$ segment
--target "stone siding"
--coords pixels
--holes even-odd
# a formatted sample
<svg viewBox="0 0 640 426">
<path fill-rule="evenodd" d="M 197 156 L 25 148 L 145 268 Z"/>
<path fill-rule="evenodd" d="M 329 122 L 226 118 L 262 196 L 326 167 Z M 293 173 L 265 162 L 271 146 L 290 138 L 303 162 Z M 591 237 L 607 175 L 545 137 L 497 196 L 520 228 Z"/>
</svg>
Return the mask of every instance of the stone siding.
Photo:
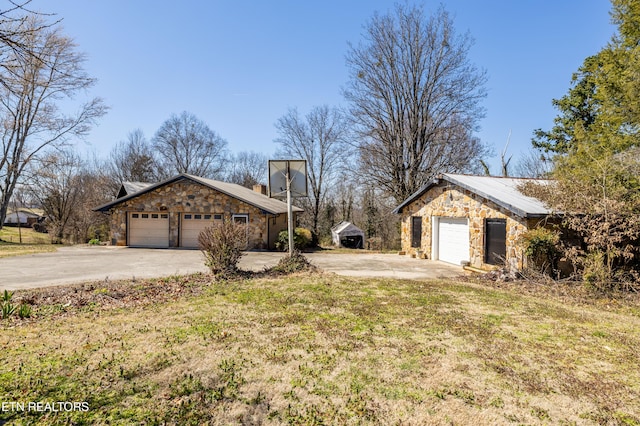
<svg viewBox="0 0 640 426">
<path fill-rule="evenodd" d="M 222 214 L 229 218 L 234 214 L 241 214 L 248 215 L 248 248 L 267 248 L 269 244 L 267 219 L 271 216 L 260 209 L 242 201 L 190 180 L 184 179 L 160 187 L 149 192 L 116 205 L 110 211 L 110 230 L 113 245 L 127 245 L 127 214 L 131 212 L 156 212 L 169 214 L 169 247 L 180 247 L 180 218 L 182 213 L 195 213 Z"/>
<path fill-rule="evenodd" d="M 477 268 L 488 269 L 495 267 L 484 263 L 485 255 L 484 231 L 486 218 L 506 219 L 506 260 L 510 267 L 518 269 L 522 268 L 525 263 L 524 251 L 518 242 L 521 235 L 528 230 L 528 224 L 526 220 L 486 199 L 481 197 L 476 194 L 452 184 L 448 183 L 432 187 L 426 193 L 402 210 L 401 229 L 401 238 L 402 250 L 409 254 L 414 255 L 420 250 L 428 260 L 432 258 L 432 217 L 442 217 L 467 218 L 469 227 L 469 257 L 470 265 Z M 411 219 L 414 215 L 422 217 L 422 236 L 420 248 L 411 248 Z"/>
</svg>

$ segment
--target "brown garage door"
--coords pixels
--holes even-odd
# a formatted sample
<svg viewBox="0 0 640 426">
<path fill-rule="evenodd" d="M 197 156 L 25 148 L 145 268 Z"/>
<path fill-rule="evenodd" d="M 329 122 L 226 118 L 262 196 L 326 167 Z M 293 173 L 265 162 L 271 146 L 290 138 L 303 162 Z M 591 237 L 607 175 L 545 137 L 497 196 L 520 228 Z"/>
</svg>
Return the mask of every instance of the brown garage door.
<svg viewBox="0 0 640 426">
<path fill-rule="evenodd" d="M 168 213 L 135 212 L 129 214 L 129 235 L 128 242 L 129 246 L 140 247 L 144 247 L 165 248 L 169 247 L 169 217 Z"/>
</svg>

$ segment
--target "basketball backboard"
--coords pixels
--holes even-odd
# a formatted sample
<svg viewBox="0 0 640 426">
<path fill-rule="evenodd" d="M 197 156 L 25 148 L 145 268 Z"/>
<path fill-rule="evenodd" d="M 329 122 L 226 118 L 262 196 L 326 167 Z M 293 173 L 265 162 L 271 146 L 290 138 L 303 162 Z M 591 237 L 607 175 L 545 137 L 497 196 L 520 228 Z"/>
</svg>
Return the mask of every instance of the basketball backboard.
<svg viewBox="0 0 640 426">
<path fill-rule="evenodd" d="M 291 194 L 292 197 L 304 197 L 308 195 L 307 186 L 307 173 L 305 160 L 269 160 L 269 196 L 273 198 L 287 198 L 286 190 L 287 186 L 286 182 L 287 170 L 289 171 Z"/>
</svg>

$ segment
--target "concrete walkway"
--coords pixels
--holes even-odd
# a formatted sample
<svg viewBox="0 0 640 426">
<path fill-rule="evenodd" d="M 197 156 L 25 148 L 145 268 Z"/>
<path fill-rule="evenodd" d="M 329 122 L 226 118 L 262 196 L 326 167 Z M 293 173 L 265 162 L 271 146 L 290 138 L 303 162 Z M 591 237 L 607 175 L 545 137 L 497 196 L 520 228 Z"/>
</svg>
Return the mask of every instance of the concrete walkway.
<svg viewBox="0 0 640 426">
<path fill-rule="evenodd" d="M 147 278 L 186 274 L 198 272 L 207 272 L 202 252 L 195 250 L 148 249 L 102 246 L 74 246 L 59 248 L 56 252 L 4 258 L 0 258 L 0 291 L 50 286 L 108 279 Z M 325 271 L 348 276 L 401 278 L 412 279 L 424 279 L 459 276 L 463 273 L 461 268 L 446 263 L 415 259 L 395 254 L 349 253 L 318 252 L 305 254 L 311 262 Z M 274 252 L 247 252 L 240 261 L 240 269 L 258 271 L 276 264 L 283 254 Z"/>
</svg>

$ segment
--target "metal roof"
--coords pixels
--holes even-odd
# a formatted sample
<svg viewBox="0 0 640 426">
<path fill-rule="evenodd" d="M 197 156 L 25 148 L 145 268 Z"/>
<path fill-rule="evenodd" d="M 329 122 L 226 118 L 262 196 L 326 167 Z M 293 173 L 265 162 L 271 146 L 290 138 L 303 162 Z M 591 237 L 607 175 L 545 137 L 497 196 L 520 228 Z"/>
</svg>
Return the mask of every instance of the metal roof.
<svg viewBox="0 0 640 426">
<path fill-rule="evenodd" d="M 330 229 L 332 233 L 340 234 L 345 232 L 351 235 L 361 234 L 364 235 L 364 232 L 359 228 L 350 222 L 346 221 L 342 221 Z"/>
<path fill-rule="evenodd" d="M 184 179 L 190 180 L 196 182 L 261 209 L 270 214 L 278 214 L 287 212 L 287 203 L 271 198 L 240 185 L 209 179 L 187 174 L 181 174 L 161 182 L 147 186 L 138 191 L 117 199 L 93 209 L 95 211 L 107 211 L 114 206 L 123 202 L 139 196 L 158 188 L 175 182 Z M 293 212 L 302 212 L 303 210 L 293 205 Z"/>
<path fill-rule="evenodd" d="M 144 182 L 124 182 L 123 181 L 122 186 L 126 192 L 127 195 L 130 194 L 141 191 L 142 190 L 149 186 L 153 185 L 152 183 Z"/>
<path fill-rule="evenodd" d="M 523 194 L 519 188 L 528 181 L 548 186 L 552 181 L 544 179 L 535 179 L 468 175 L 444 173 L 414 193 L 395 209 L 394 213 L 401 213 L 402 209 L 420 197 L 429 189 L 444 182 L 450 183 L 461 187 L 489 200 L 521 217 L 537 217 L 544 216 L 555 213 L 540 200 Z"/>
</svg>

